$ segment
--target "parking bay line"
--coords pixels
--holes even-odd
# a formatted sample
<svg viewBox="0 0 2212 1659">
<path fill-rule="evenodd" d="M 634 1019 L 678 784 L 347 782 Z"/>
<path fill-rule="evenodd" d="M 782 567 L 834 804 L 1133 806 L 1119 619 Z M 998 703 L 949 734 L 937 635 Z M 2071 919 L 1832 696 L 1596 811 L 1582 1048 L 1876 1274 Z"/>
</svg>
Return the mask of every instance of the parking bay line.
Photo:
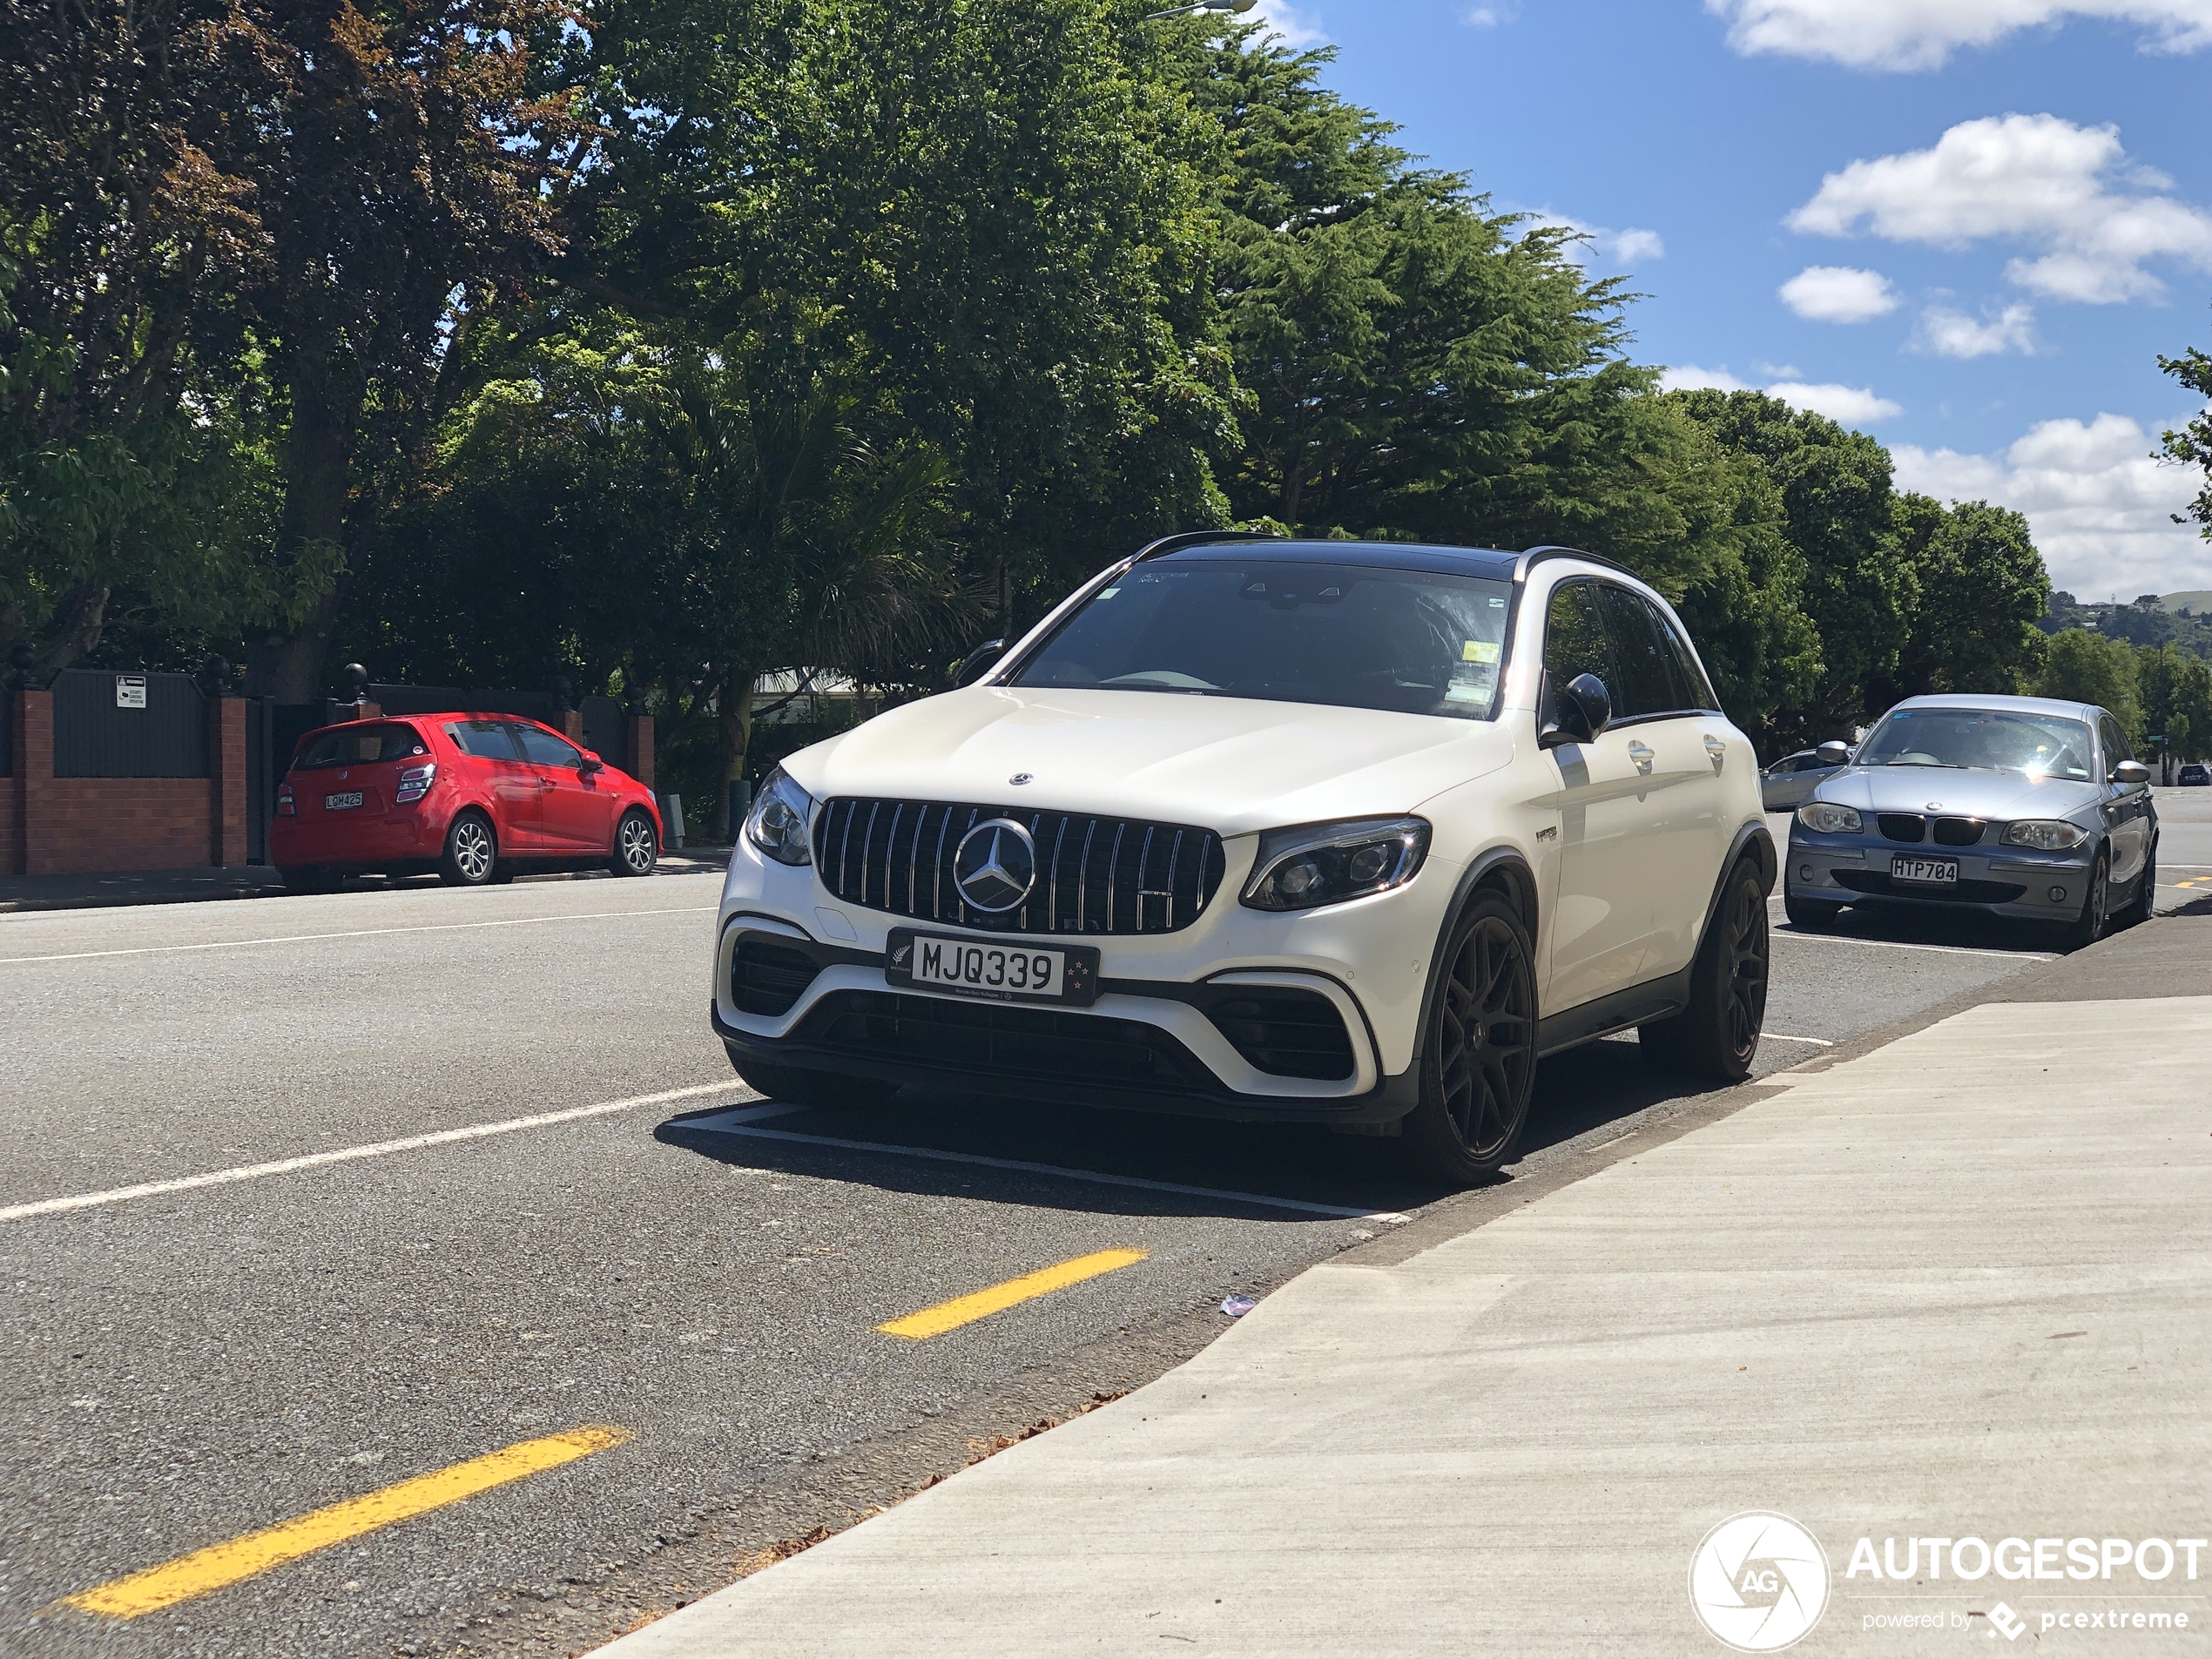
<svg viewBox="0 0 2212 1659">
<path fill-rule="evenodd" d="M 288 1173 L 293 1171 L 535 1129 L 745 1088 L 731 1082 L 700 1085 L 359 1146 L 86 1194 L 25 1203 L 0 1209 L 0 1223 Z M 745 1115 L 762 1117 L 782 1116 L 801 1109 L 772 1103 Z"/>
<path fill-rule="evenodd" d="M 1212 1189 L 897 1143 L 875 1143 L 737 1125 L 724 1126 L 727 1120 L 710 1120 L 687 1125 L 717 1133 L 981 1166 L 1095 1184 L 1235 1202 L 1346 1219 L 1400 1224 L 1411 1218 L 1399 1212 L 1380 1212 L 1241 1191 Z"/>
<path fill-rule="evenodd" d="M 1089 1253 L 980 1291 L 955 1298 L 875 1327 L 883 1333 L 921 1341 L 961 1327 L 1018 1305 L 1148 1258 L 1148 1252 L 1141 1250 L 1117 1249 Z"/>
<path fill-rule="evenodd" d="M 1824 1047 L 1837 1047 L 1835 1041 L 1765 1032 L 1762 1032 L 1762 1040 L 1777 1041 Z"/>
<path fill-rule="evenodd" d="M 711 913 L 716 906 L 695 906 L 505 919 L 449 924 L 434 924 L 281 936 L 1 958 L 0 966 L 34 964 L 157 954 L 235 948 L 297 942 L 310 942 L 431 932 L 455 931 L 672 914 Z"/>
<path fill-rule="evenodd" d="M 199 1597 L 317 1551 L 618 1445 L 631 1439 L 631 1431 L 608 1426 L 589 1425 L 530 1440 L 313 1511 L 306 1515 L 202 1549 L 64 1598 L 64 1603 L 86 1612 L 122 1619 L 133 1618 Z"/>
</svg>

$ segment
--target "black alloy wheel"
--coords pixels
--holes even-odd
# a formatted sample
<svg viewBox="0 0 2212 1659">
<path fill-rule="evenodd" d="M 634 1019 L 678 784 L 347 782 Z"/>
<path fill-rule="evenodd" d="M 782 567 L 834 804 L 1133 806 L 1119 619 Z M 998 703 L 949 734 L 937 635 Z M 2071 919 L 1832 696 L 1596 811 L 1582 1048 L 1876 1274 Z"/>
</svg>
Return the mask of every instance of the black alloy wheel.
<svg viewBox="0 0 2212 1659">
<path fill-rule="evenodd" d="M 2108 852 L 2101 846 L 2096 855 L 2080 915 L 2065 928 L 2070 948 L 2080 948 L 2094 943 L 2105 936 L 2110 926 L 2110 871 Z"/>
<path fill-rule="evenodd" d="M 1518 913 L 1500 895 L 1487 892 L 1477 894 L 1453 927 L 1428 1028 L 1424 1035 L 1420 1103 L 1405 1121 L 1406 1147 L 1425 1173 L 1463 1183 L 1491 1176 L 1509 1159 L 1527 1118 L 1536 1064 L 1537 1003 L 1529 938 Z"/>
<path fill-rule="evenodd" d="M 623 814 L 617 825 L 609 868 L 617 876 L 641 877 L 652 874 L 657 863 L 658 847 L 651 820 L 642 809 L 632 807 Z"/>
<path fill-rule="evenodd" d="M 1668 1070 L 1725 1082 L 1740 1081 L 1749 1075 L 1761 1039 L 1769 986 L 1770 946 L 1765 887 L 1756 864 L 1747 858 L 1734 868 L 1692 965 L 1689 1006 L 1681 1014 L 1639 1027 L 1639 1042 L 1649 1057 Z"/>
</svg>

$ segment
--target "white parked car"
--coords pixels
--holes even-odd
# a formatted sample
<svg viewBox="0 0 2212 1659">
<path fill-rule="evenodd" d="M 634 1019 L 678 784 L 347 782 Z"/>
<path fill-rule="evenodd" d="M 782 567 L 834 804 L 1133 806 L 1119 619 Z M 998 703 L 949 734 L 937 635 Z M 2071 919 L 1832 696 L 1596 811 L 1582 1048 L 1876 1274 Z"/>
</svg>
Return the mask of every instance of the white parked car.
<svg viewBox="0 0 2212 1659">
<path fill-rule="evenodd" d="M 934 1079 L 1015 1096 L 1398 1134 L 1434 1174 L 1472 1180 L 1507 1162 L 1524 1124 L 1539 1057 L 1630 1027 L 1657 1059 L 1715 1080 L 1744 1076 L 1761 1036 L 1768 968 L 1767 896 L 1777 873 L 1752 745 L 1723 714 L 1678 618 L 1655 591 L 1607 560 L 1556 547 L 1514 552 L 1211 534 L 1166 538 L 1093 579 L 1003 654 L 968 663 L 960 689 L 899 708 L 792 756 L 764 786 L 734 852 L 719 907 L 712 1022 L 740 1076 L 772 1097 L 825 1105 L 880 1103 L 903 1082 Z"/>
</svg>

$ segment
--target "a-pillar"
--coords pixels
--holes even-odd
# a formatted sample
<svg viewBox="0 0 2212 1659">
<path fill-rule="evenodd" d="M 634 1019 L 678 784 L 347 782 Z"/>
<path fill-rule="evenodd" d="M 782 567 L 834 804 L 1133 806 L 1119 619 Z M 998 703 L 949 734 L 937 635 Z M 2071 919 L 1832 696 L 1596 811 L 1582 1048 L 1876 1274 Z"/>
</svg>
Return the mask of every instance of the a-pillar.
<svg viewBox="0 0 2212 1659">
<path fill-rule="evenodd" d="M 247 802 L 246 754 L 246 703 L 242 698 L 219 697 L 210 700 L 208 747 L 210 863 L 219 867 L 240 867 L 246 863 Z"/>
</svg>

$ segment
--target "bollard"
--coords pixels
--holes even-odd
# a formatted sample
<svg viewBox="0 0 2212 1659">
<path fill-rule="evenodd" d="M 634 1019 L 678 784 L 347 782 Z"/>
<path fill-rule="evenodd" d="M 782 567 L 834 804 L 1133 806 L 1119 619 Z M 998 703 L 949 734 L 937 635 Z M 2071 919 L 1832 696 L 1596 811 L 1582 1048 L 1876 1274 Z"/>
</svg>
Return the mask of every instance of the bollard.
<svg viewBox="0 0 2212 1659">
<path fill-rule="evenodd" d="M 662 798 L 663 813 L 665 828 L 665 843 L 670 848 L 680 851 L 685 845 L 685 827 L 681 794 L 669 793 Z"/>
</svg>

